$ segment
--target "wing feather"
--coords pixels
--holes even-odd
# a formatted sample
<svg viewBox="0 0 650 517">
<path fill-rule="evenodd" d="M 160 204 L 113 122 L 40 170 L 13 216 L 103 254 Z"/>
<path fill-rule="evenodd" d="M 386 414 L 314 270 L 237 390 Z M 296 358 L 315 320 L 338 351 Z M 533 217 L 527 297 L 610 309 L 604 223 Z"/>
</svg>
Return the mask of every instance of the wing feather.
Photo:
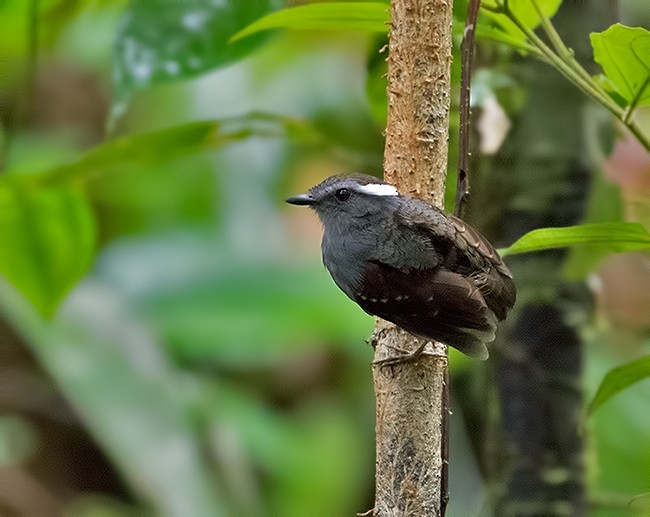
<svg viewBox="0 0 650 517">
<path fill-rule="evenodd" d="M 466 278 L 480 290 L 488 307 L 502 320 L 515 303 L 516 290 L 512 274 L 489 241 L 476 230 L 457 217 L 445 213 L 440 210 L 421 201 L 410 198 L 403 198 L 398 213 L 402 223 L 412 227 L 429 236 L 435 250 L 443 255 L 441 266 Z"/>
<path fill-rule="evenodd" d="M 487 358 L 487 349 L 485 343 L 494 340 L 497 323 L 497 318 L 487 305 L 479 289 L 469 281 L 460 275 L 441 268 L 405 272 L 377 261 L 365 263 L 363 280 L 353 299 L 367 312 L 391 321 L 408 331 L 421 336 L 449 344 L 470 355 L 483 359 Z"/>
</svg>

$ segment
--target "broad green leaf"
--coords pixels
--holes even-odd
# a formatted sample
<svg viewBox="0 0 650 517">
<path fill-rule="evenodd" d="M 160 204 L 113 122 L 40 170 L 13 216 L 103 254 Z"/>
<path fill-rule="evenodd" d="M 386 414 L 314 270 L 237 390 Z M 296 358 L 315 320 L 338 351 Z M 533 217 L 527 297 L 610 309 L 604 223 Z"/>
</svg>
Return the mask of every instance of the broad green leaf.
<svg viewBox="0 0 650 517">
<path fill-rule="evenodd" d="M 645 104 L 650 104 L 650 31 L 643 28 L 632 28 L 616 23 L 603 32 L 591 34 L 591 42 L 594 52 L 594 58 L 602 67 L 607 76 L 627 103 L 636 105 Z"/>
<path fill-rule="evenodd" d="M 93 175 L 111 168 L 134 164 L 146 164 L 169 160 L 205 149 L 215 147 L 228 140 L 232 135 L 219 134 L 220 124 L 213 121 L 202 121 L 137 135 L 131 135 L 108 141 L 88 151 L 77 160 L 44 172 L 31 175 L 27 180 L 40 184 L 50 184 Z"/>
<path fill-rule="evenodd" d="M 113 80 L 116 100 L 119 105 L 135 90 L 145 88 L 158 83 L 193 77 L 206 72 L 229 64 L 244 57 L 259 46 L 265 39 L 263 34 L 229 46 L 229 39 L 237 32 L 252 22 L 280 6 L 279 0 L 223 0 L 210 2 L 205 0 L 170 1 L 166 0 L 131 1 L 129 10 L 125 13 L 118 33 L 114 55 Z"/>
<path fill-rule="evenodd" d="M 650 377 L 650 355 L 648 355 L 636 360 L 613 369 L 606 374 L 595 395 L 588 407 L 588 414 L 592 414 L 595 411 L 604 403 L 617 394 L 634 384 L 642 380 Z"/>
<path fill-rule="evenodd" d="M 611 223 L 589 224 L 560 228 L 547 228 L 534 230 L 523 236 L 508 248 L 500 250 L 501 256 L 540 250 L 582 245 L 600 245 L 612 252 L 619 252 L 643 249 L 650 249 L 650 235 L 642 224 L 636 223 L 624 223 Z"/>
<path fill-rule="evenodd" d="M 95 247 L 95 235 L 94 216 L 83 192 L 77 188 L 65 187 L 54 189 L 27 189 L 19 185 L 1 184 L 0 189 L 0 272 L 28 299 L 32 302 L 42 315 L 50 317 L 67 292 L 89 267 Z"/>
<path fill-rule="evenodd" d="M 315 3 L 286 9 L 269 14 L 257 20 L 233 36 L 231 40 L 233 42 L 257 33 L 271 29 L 328 30 L 351 30 L 373 32 L 388 32 L 389 7 L 386 3 L 372 2 L 334 2 L 332 3 Z"/>
<path fill-rule="evenodd" d="M 619 186 L 608 181 L 601 173 L 593 178 L 584 220 L 586 223 L 623 222 L 623 204 Z M 586 245 L 572 248 L 563 266 L 563 273 L 568 279 L 575 280 L 584 279 L 611 251 L 606 243 L 605 245 Z M 592 127 L 596 125 L 595 120 L 591 118 Z"/>
<path fill-rule="evenodd" d="M 500 41 L 505 41 L 509 43 L 517 42 L 516 46 L 519 48 L 526 41 L 520 29 L 504 14 L 495 12 L 488 10 L 490 8 L 497 8 L 503 6 L 503 0 L 483 0 L 482 7 L 489 8 L 482 10 L 483 14 L 497 24 L 506 33 L 513 39 L 509 42 L 505 40 L 510 39 L 502 37 Z M 531 0 L 509 0 L 508 5 L 510 10 L 513 14 L 523 25 L 529 29 L 535 29 L 540 23 L 539 16 Z M 562 0 L 537 0 L 539 6 L 542 12 L 549 18 L 553 17 L 562 3 Z M 492 37 L 499 34 L 492 33 Z"/>
<path fill-rule="evenodd" d="M 32 186 L 54 185 L 73 179 L 85 178 L 112 169 L 136 164 L 140 165 L 160 163 L 208 149 L 216 149 L 231 142 L 243 139 L 252 135 L 263 136 L 288 136 L 310 141 L 318 140 L 319 136 L 309 125 L 300 120 L 273 115 L 253 113 L 249 115 L 216 121 L 208 121 L 194 122 L 143 134 L 126 136 L 105 142 L 88 151 L 77 160 L 45 171 L 35 172 L 26 176 L 23 181 Z"/>
</svg>

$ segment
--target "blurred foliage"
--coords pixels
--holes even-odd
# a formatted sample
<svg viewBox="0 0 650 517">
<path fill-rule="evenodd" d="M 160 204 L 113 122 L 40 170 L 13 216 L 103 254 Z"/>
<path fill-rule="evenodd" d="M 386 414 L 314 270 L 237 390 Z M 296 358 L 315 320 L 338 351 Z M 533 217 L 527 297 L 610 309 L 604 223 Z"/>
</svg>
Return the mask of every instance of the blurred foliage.
<svg viewBox="0 0 650 517">
<path fill-rule="evenodd" d="M 0 193 L 0 272 L 7 281 L 0 284 L 0 359 L 8 363 L 0 378 L 4 414 L 0 420 L 0 468 L 7 490 L 0 489 L 0 513 L 91 515 L 349 515 L 372 506 L 373 460 L 372 350 L 364 344 L 374 322 L 334 287 L 317 258 L 320 229 L 311 214 L 283 208 L 281 200 L 340 170 L 381 173 L 385 103 L 384 20 L 386 5 L 373 2 L 309 3 L 288 13 L 278 1 L 146 1 L 10 0 L 0 3 L 1 114 Z M 640 382 L 593 415 L 599 469 L 594 493 L 639 494 L 641 465 L 631 444 L 648 437 Z M 487 44 L 480 51 L 497 56 L 501 63 L 476 75 L 476 106 L 483 107 L 480 96 L 494 95 L 512 118 L 527 100 L 509 69 L 514 54 Z M 452 474 L 450 513 L 465 514 L 481 505 L 477 468 L 469 459 Z M 590 223 L 621 222 L 623 201 L 615 185 L 595 183 Z M 594 342 L 586 352 L 598 357 L 598 372 L 589 379 L 593 392 L 609 367 L 622 362 L 615 348 L 607 358 L 602 331 L 589 327 Z M 231 38 L 256 22 L 304 30 L 253 34 L 231 44 Z M 594 268 L 594 249 L 584 246 L 571 257 L 583 276 Z M 349 21 L 350 10 L 375 13 L 367 23 L 381 34 L 358 33 L 359 21 Z M 466 2 L 456 2 L 455 43 L 460 41 Z M 471 458 L 469 444 L 455 435 L 451 443 L 461 443 L 457 457 Z M 457 114 L 453 112 L 450 164 L 454 162 Z M 467 367 L 467 358 L 451 356 L 454 372 Z M 602 161 L 612 148 L 593 138 Z M 623 429 L 636 439 L 623 444 L 615 432 Z M 88 432 L 99 449 L 78 445 Z M 632 361 L 639 348 L 631 345 L 624 362 Z M 543 2 L 550 15 L 560 2 Z M 10 497 L 28 487 L 30 498 Z M 450 174 L 448 199 L 453 199 L 454 181 Z M 453 432 L 462 435 L 462 421 L 456 421 Z M 334 17 L 314 19 L 324 9 Z M 55 89 L 49 69 L 63 86 Z M 626 458 L 625 473 L 616 463 Z"/>
<path fill-rule="evenodd" d="M 163 0 L 151 0 L 146 2 L 131 2 L 121 21 L 116 40 L 113 68 L 113 78 L 114 94 L 118 104 L 126 101 L 132 92 L 161 82 L 192 77 L 223 66 L 242 58 L 257 48 L 265 40 L 264 36 L 257 36 L 235 44 L 229 45 L 231 37 L 248 24 L 279 6 L 279 0 L 248 0 L 244 3 L 232 0 L 207 3 L 201 0 L 170 2 Z M 124 106 L 119 105 L 118 114 Z"/>
</svg>

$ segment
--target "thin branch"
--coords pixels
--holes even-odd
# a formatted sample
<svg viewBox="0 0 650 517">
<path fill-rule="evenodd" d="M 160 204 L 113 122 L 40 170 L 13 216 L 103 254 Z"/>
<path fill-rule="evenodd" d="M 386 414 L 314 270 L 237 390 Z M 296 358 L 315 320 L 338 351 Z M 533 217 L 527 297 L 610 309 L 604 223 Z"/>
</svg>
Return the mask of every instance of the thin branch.
<svg viewBox="0 0 650 517">
<path fill-rule="evenodd" d="M 39 17 L 39 0 L 30 0 L 27 6 L 27 24 L 25 28 L 27 53 L 25 71 L 19 88 L 23 91 L 19 91 L 14 95 L 10 95 L 6 101 L 8 105 L 0 115 L 0 174 L 4 171 L 10 158 L 10 151 L 17 127 L 26 122 L 35 106 L 38 65 Z"/>
<path fill-rule="evenodd" d="M 470 192 L 469 164 L 470 108 L 471 79 L 474 43 L 478 14 L 480 6 L 480 0 L 470 0 L 465 24 L 463 40 L 461 46 L 461 74 L 460 107 L 459 151 L 456 198 L 454 213 L 461 218 L 464 212 L 465 204 Z"/>
<path fill-rule="evenodd" d="M 599 91 L 601 95 L 608 96 L 604 89 L 600 85 L 594 81 L 590 75 L 575 58 L 573 50 L 567 47 L 548 16 L 544 13 L 539 4 L 539 0 L 531 0 L 536 11 L 540 19 L 541 25 L 559 56 L 563 61 L 587 81 L 591 83 L 592 87 Z"/>
<path fill-rule="evenodd" d="M 620 107 L 574 58 L 572 51 L 566 47 L 550 21 L 540 8 L 536 0 L 532 0 L 534 6 L 537 10 L 542 24 L 557 52 L 544 43 L 540 37 L 536 35 L 534 31 L 526 26 L 508 6 L 508 0 L 504 0 L 502 4 L 483 8 L 492 12 L 506 15 L 536 48 L 537 47 L 547 61 L 563 75 L 587 95 L 611 112 L 617 119 L 621 121 L 645 148 L 650 151 L 650 135 L 645 134 L 641 128 L 631 119 L 634 109 L 632 105 L 626 109 Z"/>
<path fill-rule="evenodd" d="M 31 114 L 35 107 L 37 74 L 38 70 L 39 46 L 39 0 L 31 0 L 29 3 L 27 36 L 28 50 L 28 59 L 24 86 L 26 90 L 25 116 L 27 117 Z"/>
<path fill-rule="evenodd" d="M 548 36 L 554 48 L 560 56 L 565 57 L 572 54 L 570 50 L 565 45 L 563 41 L 555 29 L 548 16 L 542 10 L 537 0 L 531 0 L 534 7 L 540 19 L 541 24 Z"/>
<path fill-rule="evenodd" d="M 451 399 L 450 401 L 450 378 L 448 368 L 444 369 L 444 381 L 442 403 L 442 468 L 441 491 L 441 515 L 445 516 L 447 505 L 449 501 L 449 455 L 450 433 Z"/>
<path fill-rule="evenodd" d="M 575 84 L 585 93 L 601 104 L 618 118 L 621 117 L 622 110 L 609 96 L 601 94 L 593 85 L 578 74 L 569 66 L 530 29 L 524 25 L 512 11 L 508 9 L 504 12 L 519 29 L 534 45 L 538 47 L 553 66 L 561 73 Z"/>
<path fill-rule="evenodd" d="M 650 74 L 641 86 L 633 99 L 625 111 L 622 121 L 625 125 L 630 125 L 632 116 L 640 101 L 645 90 L 650 84 Z"/>
</svg>

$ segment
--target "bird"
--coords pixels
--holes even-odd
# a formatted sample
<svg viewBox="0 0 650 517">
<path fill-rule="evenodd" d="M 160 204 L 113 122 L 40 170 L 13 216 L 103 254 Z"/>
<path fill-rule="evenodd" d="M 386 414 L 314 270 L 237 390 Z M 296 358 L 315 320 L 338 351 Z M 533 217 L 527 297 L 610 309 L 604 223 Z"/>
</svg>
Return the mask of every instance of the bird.
<svg viewBox="0 0 650 517">
<path fill-rule="evenodd" d="M 373 176 L 364 174 L 343 174 L 329 177 L 305 193 L 290 197 L 285 201 L 289 204 L 307 206 L 315 211 L 323 225 L 322 259 L 335 284 L 368 314 L 382 318 L 417 336 L 449 345 L 474 358 L 486 360 L 489 355 L 487 344 L 494 340 L 499 322 L 505 319 L 516 300 L 516 289 L 512 274 L 488 240 L 462 220 L 423 201 L 400 193 L 397 188 Z M 422 352 L 426 343 L 412 357 Z"/>
</svg>

